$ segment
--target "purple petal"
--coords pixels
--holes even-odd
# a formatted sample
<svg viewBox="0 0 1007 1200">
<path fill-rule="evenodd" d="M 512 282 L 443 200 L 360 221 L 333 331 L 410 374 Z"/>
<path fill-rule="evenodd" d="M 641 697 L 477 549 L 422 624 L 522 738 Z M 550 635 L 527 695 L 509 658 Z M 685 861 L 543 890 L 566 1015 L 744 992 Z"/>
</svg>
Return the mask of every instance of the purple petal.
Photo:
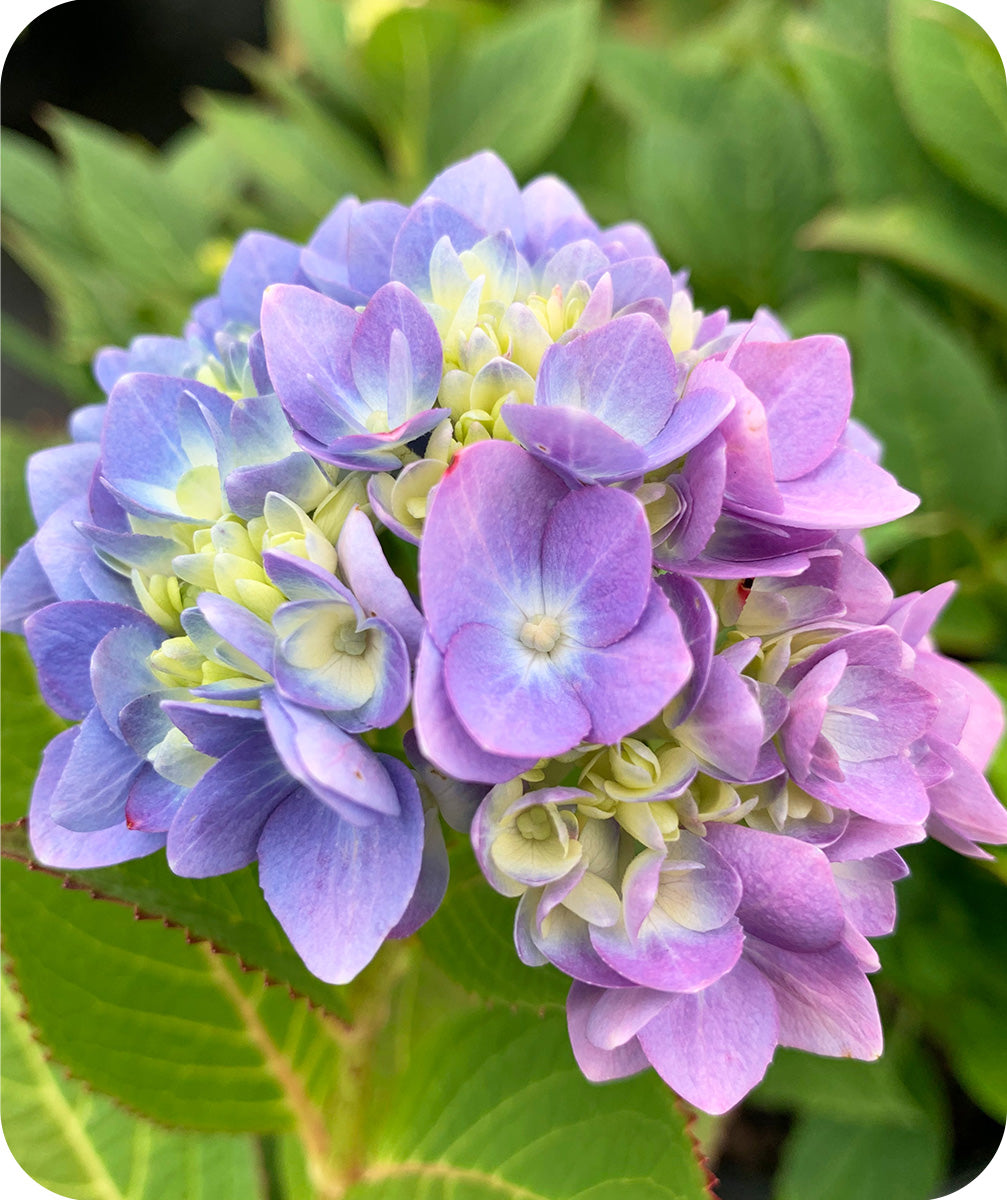
<svg viewBox="0 0 1007 1200">
<path fill-rule="evenodd" d="M 455 779 L 493 784 L 504 782 L 533 767 L 538 758 L 510 758 L 489 753 L 471 738 L 451 706 L 443 681 L 443 659 L 429 634 L 424 636 L 417 659 L 413 703 L 416 735 L 421 752 L 436 767 Z"/>
<path fill-rule="evenodd" d="M 674 408 L 666 425 L 645 447 L 648 471 L 669 463 L 695 448 L 719 426 L 733 406 L 735 397 L 714 387 L 690 387 L 683 398 Z M 713 452 L 718 458 L 723 452 L 720 438 Z"/>
<path fill-rule="evenodd" d="M 654 320 L 644 314 L 622 317 L 567 343 L 557 343 L 548 349 L 540 366 L 535 399 L 536 406 L 559 406 L 586 410 L 634 444 L 645 446 L 665 427 L 674 405 L 677 375 L 674 357 L 664 335 Z"/>
<path fill-rule="evenodd" d="M 646 1068 L 649 1064 L 635 1039 L 613 1049 L 601 1049 L 590 1040 L 587 1033 L 588 1023 L 599 998 L 612 993 L 575 980 L 571 987 L 567 1002 L 568 1029 L 573 1053 L 582 1072 L 591 1082 L 604 1082 L 632 1075 Z"/>
<path fill-rule="evenodd" d="M 855 815 L 850 816 L 846 828 L 841 837 L 825 848 L 826 855 L 831 861 L 840 862 L 871 857 L 889 850 L 924 840 L 925 832 L 922 825 L 895 825 Z"/>
<path fill-rule="evenodd" d="M 531 966 L 536 964 L 521 950 L 524 944 L 530 942 L 532 948 L 572 978 L 601 987 L 629 986 L 629 981 L 602 960 L 592 943 L 588 923 L 562 905 L 558 905 L 543 918 L 540 929 L 536 911 L 536 891 L 527 891 L 521 898 L 515 918 L 515 940 L 520 957 Z"/>
<path fill-rule="evenodd" d="M 392 250 L 394 243 L 408 210 L 396 202 L 379 200 L 362 204 L 350 212 L 346 241 L 346 258 L 348 278 L 351 287 L 368 297 L 389 280 Z"/>
<path fill-rule="evenodd" d="M 226 424 L 233 402 L 215 389 L 197 382 L 150 374 L 131 374 L 123 377 L 111 391 L 102 440 L 102 475 L 115 492 L 141 508 L 176 518 L 177 513 L 176 484 L 193 466 L 216 465 L 216 451 L 204 410 L 219 424 Z"/>
<path fill-rule="evenodd" d="M 423 846 L 424 817 L 417 787 L 408 769 L 390 757 L 380 756 L 397 795 L 399 815 L 383 817 L 363 829 L 342 819 L 334 810 L 301 788 L 273 812 L 258 842 L 259 879 L 267 901 L 310 971 L 329 983 L 346 983 L 361 971 L 403 917 L 418 884 Z"/>
<path fill-rule="evenodd" d="M 778 1008 L 780 1025 L 779 1044 L 820 1054 L 870 1060 L 878 1057 L 882 1050 L 882 1032 L 875 998 L 869 982 L 855 958 L 841 945 L 819 953 L 798 953 L 781 949 L 749 936 L 746 942 L 746 954 L 772 985 Z"/>
<path fill-rule="evenodd" d="M 853 812 L 887 823 L 913 825 L 925 820 L 930 809 L 928 796 L 912 763 L 902 756 L 852 764 L 844 763 L 845 782 L 829 783 L 809 779 L 804 788 L 830 803 L 849 808 Z"/>
<path fill-rule="evenodd" d="M 57 597 L 47 576 L 40 565 L 34 546 L 34 539 L 30 539 L 17 552 L 0 579 L 0 610 L 2 614 L 2 627 L 5 632 L 22 633 L 25 619 L 38 610 L 56 601 Z"/>
<path fill-rule="evenodd" d="M 903 859 L 892 850 L 883 855 L 872 859 L 833 864 L 833 872 L 848 918 L 861 934 L 870 937 L 888 935 L 894 928 L 896 917 L 896 903 L 893 881 L 909 874 Z"/>
<path fill-rule="evenodd" d="M 645 452 L 591 413 L 577 408 L 550 408 L 508 403 L 502 406 L 501 414 L 511 433 L 528 451 L 587 483 L 608 483 L 630 479 L 645 473 L 647 460 Z"/>
<path fill-rule="evenodd" d="M 73 727 L 58 734 L 46 747 L 34 786 L 28 819 L 30 844 L 35 858 L 45 866 L 63 869 L 87 869 L 107 866 L 145 856 L 164 845 L 164 835 L 130 831 L 124 823 L 109 828 L 88 832 L 73 832 L 54 822 L 50 815 L 49 807 L 79 734 L 79 729 Z"/>
<path fill-rule="evenodd" d="M 654 717 L 669 703 L 689 677 L 693 661 L 684 641 L 678 620 L 659 586 L 655 582 L 651 587 L 646 609 L 635 628 L 620 641 L 600 649 L 574 648 L 557 660 L 557 666 L 590 714 L 589 740 L 612 744 Z"/>
<path fill-rule="evenodd" d="M 126 706 L 140 697 L 164 691 L 164 687 L 154 677 L 148 665 L 149 655 L 159 647 L 164 638 L 150 629 L 126 626 L 111 630 L 97 646 L 91 659 L 91 680 L 96 703 L 108 727 L 119 733 L 119 715 Z"/>
<path fill-rule="evenodd" d="M 593 241 L 586 237 L 563 245 L 547 261 L 542 272 L 540 289 L 542 295 L 548 296 L 557 285 L 564 293 L 576 282 L 586 281 L 591 277 L 596 277 L 608 270 L 608 258 Z"/>
<path fill-rule="evenodd" d="M 566 183 L 551 174 L 533 179 L 523 190 L 521 195 L 526 231 L 526 240 L 523 251 L 532 263 L 551 248 L 558 247 L 575 238 L 557 236 L 567 229 L 583 226 L 586 231 L 596 232 L 596 227 L 590 219 L 578 197 Z"/>
<path fill-rule="evenodd" d="M 741 959 L 728 974 L 694 995 L 672 996 L 666 1006 L 639 1033 L 639 1043 L 651 1064 L 668 1084 L 689 1103 L 711 1114 L 722 1114 L 732 1107 L 761 1080 L 774 1054 L 779 1031 L 776 1003 L 771 986 L 751 964 Z"/>
<path fill-rule="evenodd" d="M 730 970 L 740 957 L 744 937 L 740 924 L 733 917 L 718 929 L 700 932 L 687 929 L 668 918 L 657 905 L 644 921 L 636 938 L 631 938 L 622 924 L 608 928 L 592 927 L 590 933 L 591 943 L 607 965 L 628 979 L 645 987 L 674 992 L 692 992 L 701 990 Z"/>
<path fill-rule="evenodd" d="M 849 416 L 853 392 L 848 348 L 842 338 L 826 335 L 779 343 L 744 341 L 731 359 L 731 369 L 761 401 L 769 421 L 769 436 L 775 477 L 779 481 L 796 480 L 819 466 L 836 447 Z"/>
<path fill-rule="evenodd" d="M 81 524 L 89 515 L 87 499 L 79 495 L 67 501 L 50 516 L 38 531 L 33 542 L 36 557 L 57 596 L 62 600 L 98 600 L 138 607 L 135 594 L 128 579 L 110 569 L 96 557 L 93 545 L 83 533 Z"/>
<path fill-rule="evenodd" d="M 415 658 L 425 626 L 424 618 L 416 607 L 404 585 L 389 565 L 370 521 L 361 509 L 355 507 L 348 515 L 339 536 L 337 550 L 340 569 L 366 615 L 383 618 L 396 628 Z"/>
<path fill-rule="evenodd" d="M 750 780 L 755 773 L 761 747 L 766 737 L 763 714 L 751 682 L 742 677 L 720 656 L 714 656 L 706 686 L 701 696 L 687 719 L 676 723 L 673 727 L 677 738 L 698 756 L 739 781 Z M 725 714 L 730 714 L 730 720 L 725 720 Z"/>
<path fill-rule="evenodd" d="M 522 198 L 513 175 L 504 162 L 490 151 L 482 151 L 445 169 L 429 184 L 417 204 L 433 198 L 453 207 L 487 233 L 509 230 L 515 242 L 523 241 L 525 234 Z M 456 251 L 464 248 L 455 244 Z"/>
<path fill-rule="evenodd" d="M 789 837 L 726 823 L 709 823 L 707 836 L 709 841 L 737 871 L 741 878 L 743 891 L 737 914 L 747 933 L 787 949 L 805 951 L 826 949 L 838 943 L 844 924 L 843 906 L 828 859 L 818 848 Z"/>
<path fill-rule="evenodd" d="M 349 470 L 392 471 L 401 468 L 401 459 L 393 452 L 398 448 L 431 432 L 447 415 L 446 410 L 437 408 L 415 414 L 391 430 L 380 433 L 354 433 L 331 438 L 327 445 L 308 435 L 295 431 L 295 441 L 313 456 Z"/>
<path fill-rule="evenodd" d="M 625 1044 L 637 1035 L 640 1030 L 656 1017 L 673 997 L 666 992 L 637 987 L 604 990 L 595 1000 L 586 1025 L 586 1034 L 593 1045 L 604 1050 L 613 1050 Z M 584 989 L 589 985 L 576 984 Z"/>
<path fill-rule="evenodd" d="M 673 279 L 669 268 L 662 259 L 652 253 L 623 259 L 605 268 L 610 275 L 613 288 L 613 308 L 617 313 L 628 306 L 645 299 L 656 298 L 666 308 L 670 305 L 674 291 Z M 598 273 L 586 281 L 593 287 L 598 282 Z"/>
<path fill-rule="evenodd" d="M 350 370 L 350 342 L 359 320 L 358 314 L 351 309 L 307 288 L 296 285 L 278 285 L 267 290 L 262 305 L 262 336 L 269 373 L 281 403 L 293 422 L 313 437 L 324 443 L 349 432 L 352 417 L 364 418 L 365 412 L 357 397 Z"/>
<path fill-rule="evenodd" d="M 942 743 L 937 748 L 940 755 L 952 768 L 951 776 L 928 790 L 933 814 L 954 832 L 970 840 L 998 844 L 1007 841 L 1007 812 L 979 770 L 956 748 Z"/>
<path fill-rule="evenodd" d="M 298 275 L 300 248 L 294 243 L 272 234 L 252 230 L 242 235 L 236 243 L 230 260 L 221 277 L 219 295 L 222 311 L 227 320 L 253 327 L 258 327 L 263 293 L 269 285 L 292 282 Z"/>
<path fill-rule="evenodd" d="M 689 380 L 693 387 L 711 387 L 734 398 L 735 404 L 723 421 L 719 431 L 726 441 L 727 471 L 726 494 L 731 503 L 749 512 L 765 515 L 782 512 L 782 503 L 775 481 L 767 418 L 762 403 L 724 363 L 708 359 L 698 365 Z"/>
<path fill-rule="evenodd" d="M 271 626 L 241 605 L 219 594 L 204 592 L 197 600 L 199 609 L 212 629 L 229 644 L 267 673 L 272 670 L 275 637 Z"/>
<path fill-rule="evenodd" d="M 389 413 L 389 425 L 396 426 L 434 403 L 441 381 L 443 354 L 437 328 L 423 304 L 401 283 L 389 283 L 377 291 L 362 314 L 352 337 L 350 353 L 353 376 L 361 397 L 373 411 Z"/>
<path fill-rule="evenodd" d="M 676 707 L 676 719 L 683 722 L 690 716 L 706 686 L 712 664 L 717 625 L 717 617 L 708 593 L 700 584 L 686 576 L 675 574 L 665 574 L 658 577 L 658 583 L 668 598 L 682 630 L 682 636 L 692 662 L 692 670 L 684 687 L 680 690 Z"/>
<path fill-rule="evenodd" d="M 840 445 L 819 467 L 798 479 L 782 484 L 779 489 L 784 504 L 779 522 L 814 529 L 863 528 L 882 524 L 908 514 L 919 506 L 919 497 L 898 486 L 893 476 L 876 464 Z"/>
<path fill-rule="evenodd" d="M 263 733 L 246 740 L 213 765 L 185 797 L 168 831 L 167 850 L 169 866 L 178 875 L 201 878 L 237 870 L 254 860 L 258 838 L 268 817 L 280 802 L 297 787 L 278 757 L 268 736 Z"/>
<path fill-rule="evenodd" d="M 543 612 L 540 559 L 543 534 L 552 508 L 570 491 L 558 476 L 514 444 L 490 439 L 461 450 L 438 485 L 426 520 L 420 555 L 420 578 L 423 607 L 432 637 L 443 651 L 458 628 L 470 622 L 498 622 L 510 630 L 519 611 L 531 617 Z"/>
<path fill-rule="evenodd" d="M 567 636 L 590 647 L 607 646 L 627 636 L 640 619 L 651 593 L 651 543 L 644 509 L 629 493 L 609 488 L 590 487 L 568 494 L 551 511 L 542 542 L 542 574 L 544 611 L 558 617 Z"/>
<path fill-rule="evenodd" d="M 456 252 L 472 248 L 484 236 L 485 230 L 453 207 L 435 198 L 422 199 L 411 208 L 396 237 L 392 255 L 390 274 L 392 279 L 399 281 L 420 297 L 428 297 L 430 293 L 430 261 L 435 246 L 442 237 L 447 236 Z"/>
<path fill-rule="evenodd" d="M 538 758 L 563 753 L 586 737 L 592 721 L 573 688 L 549 657 L 527 649 L 518 639 L 515 631 L 508 634 L 492 626 L 473 623 L 462 626 L 452 637 L 445 654 L 444 678 L 451 705 L 469 734 L 491 754 Z"/>
<path fill-rule="evenodd" d="M 159 774 L 148 762 L 136 776 L 128 792 L 125 809 L 126 826 L 131 830 L 162 834 L 167 832 L 189 788 L 172 782 Z"/>
</svg>

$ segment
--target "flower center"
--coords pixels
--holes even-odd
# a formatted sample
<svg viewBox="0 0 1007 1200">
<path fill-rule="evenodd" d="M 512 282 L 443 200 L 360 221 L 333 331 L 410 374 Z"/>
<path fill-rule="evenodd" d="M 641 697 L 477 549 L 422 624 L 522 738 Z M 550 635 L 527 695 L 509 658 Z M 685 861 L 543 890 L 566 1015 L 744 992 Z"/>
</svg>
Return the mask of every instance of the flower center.
<svg viewBox="0 0 1007 1200">
<path fill-rule="evenodd" d="M 516 819 L 517 828 L 525 839 L 539 841 L 547 839 L 553 832 L 553 824 L 544 806 L 537 806 L 519 814 Z"/>
<path fill-rule="evenodd" d="M 545 615 L 540 615 L 524 622 L 519 635 L 523 645 L 530 649 L 543 654 L 551 652 L 555 647 L 560 638 L 562 631 L 558 621 L 553 617 Z"/>
</svg>

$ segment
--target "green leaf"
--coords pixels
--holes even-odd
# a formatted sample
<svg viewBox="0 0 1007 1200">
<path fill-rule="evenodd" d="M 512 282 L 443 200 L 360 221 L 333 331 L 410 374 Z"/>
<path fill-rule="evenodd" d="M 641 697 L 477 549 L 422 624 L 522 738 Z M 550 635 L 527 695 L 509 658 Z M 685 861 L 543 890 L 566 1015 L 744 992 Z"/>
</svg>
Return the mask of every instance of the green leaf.
<svg viewBox="0 0 1007 1200">
<path fill-rule="evenodd" d="M 550 965 L 532 968 L 519 961 L 514 944 L 513 927 L 516 902 L 494 892 L 484 879 L 468 845 L 459 845 L 451 851 L 451 877 L 447 894 L 435 916 L 422 928 L 419 935 L 424 948 L 436 965 L 451 979 L 467 991 L 486 999 L 536 1008 L 564 1006 L 570 980 Z"/>
<path fill-rule="evenodd" d="M 346 1010 L 341 990 L 318 979 L 305 966 L 269 908 L 258 885 L 255 867 L 205 879 L 191 879 L 173 875 L 162 852 L 139 859 L 95 870 L 60 871 L 42 867 L 68 886 L 83 889 L 95 897 L 125 904 L 145 917 L 183 928 L 189 937 L 207 941 L 216 949 L 237 956 L 246 967 L 264 971 L 271 981 L 283 984 L 333 1014 L 344 1017 Z M 3 830 L 3 856 L 24 864 L 33 863 L 24 828 Z"/>
<path fill-rule="evenodd" d="M 880 274 L 868 276 L 861 291 L 860 330 L 854 361 L 856 385 L 855 412 L 885 444 L 884 463 L 905 486 L 920 493 L 924 508 L 951 512 L 985 521 L 1001 520 L 1007 496 L 1007 436 L 1004 410 L 982 361 L 965 340 L 900 286 Z"/>
<path fill-rule="evenodd" d="M 934 1127 L 900 1128 L 886 1125 L 835 1121 L 820 1117 L 802 1118 L 785 1143 L 774 1194 L 776 1200 L 851 1200 L 928 1200 L 941 1180 L 944 1166 L 942 1140 Z"/>
<path fill-rule="evenodd" d="M 250 1137 L 168 1131 L 125 1113 L 109 1100 L 90 1091 L 52 1064 L 20 1015 L 18 1001 L 6 981 L 0 978 L 0 1006 L 3 1028 L 3 1064 L 2 1115 L 4 1136 L 15 1158 L 33 1179 L 57 1194 L 80 1200 L 172 1200 L 183 1180 L 187 1200 L 251 1200 L 265 1196 L 256 1144 Z"/>
<path fill-rule="evenodd" d="M 901 1079 L 890 1046 L 881 1058 L 873 1062 L 826 1058 L 794 1050 L 779 1049 L 763 1081 L 751 1095 L 751 1102 L 757 1106 L 772 1109 L 796 1109 L 806 1115 L 858 1124 L 882 1123 L 889 1126 L 918 1127 L 925 1119 L 925 1112 Z"/>
<path fill-rule="evenodd" d="M 722 84 L 716 75 L 684 64 L 677 46 L 674 51 L 664 46 L 657 48 L 628 41 L 618 37 L 609 37 L 603 40 L 598 56 L 595 75 L 597 85 L 606 98 L 628 118 L 638 124 L 648 124 L 656 118 L 684 122 L 702 120 Z"/>
<path fill-rule="evenodd" d="M 690 266 L 701 302 L 732 303 L 751 310 L 761 304 L 779 305 L 798 289 L 809 262 L 795 246 L 796 231 L 819 209 L 824 198 L 823 155 L 804 108 L 786 85 L 767 68 L 757 63 L 723 84 L 699 119 L 687 112 L 671 120 L 663 116 L 642 127 L 630 150 L 630 183 L 640 215 L 649 223 L 675 263 Z"/>
<path fill-rule="evenodd" d="M 585 1081 L 574 1063 L 563 1018 L 558 1013 L 541 1019 L 527 1013 L 475 1013 L 452 1022 L 417 1048 L 408 1069 L 389 1093 L 381 1093 L 367 1123 L 372 1130 L 356 1185 L 350 1188 L 345 1200 L 449 1200 L 615 1200 L 699 1200 L 708 1196 L 706 1171 L 699 1164 L 681 1112 L 667 1088 L 651 1073 L 600 1088 Z"/>
<path fill-rule="evenodd" d="M 96 902 L 85 892 L 62 889 L 57 877 L 4 860 L 3 876 L 5 942 L 30 1020 L 53 1053 L 74 1074 L 156 1121 L 221 1132 L 296 1130 L 317 1154 L 328 1142 L 324 1116 L 336 1083 L 337 1025 L 278 987 L 268 987 L 260 973 L 243 973 L 235 960 L 213 953 L 207 944 L 191 945 L 184 932 L 153 921 L 138 921 L 124 905 Z"/>
<path fill-rule="evenodd" d="M 2 555 L 5 563 L 13 557 L 19 547 L 35 533 L 35 522 L 30 508 L 25 481 L 26 458 L 47 444 L 49 440 L 15 423 L 4 422 L 0 428 L 0 482 L 2 489 L 3 528 L 2 533 Z M 5 317 L 4 325 L 9 324 Z"/>
<path fill-rule="evenodd" d="M 359 101 L 360 81 L 350 44 L 346 6 L 329 0 L 275 0 L 268 13 L 271 30 L 270 43 L 276 46 L 282 59 L 292 66 L 306 68 L 335 96 L 354 107 Z"/>
<path fill-rule="evenodd" d="M 5 128 L 0 139 L 0 162 L 4 179 L 3 206 L 8 215 L 36 233 L 55 243 L 66 244 L 75 242 L 75 225 L 68 196 L 54 155 L 33 140 Z"/>
<path fill-rule="evenodd" d="M 298 81 L 276 57 L 246 46 L 236 57 L 237 63 L 249 78 L 268 96 L 274 99 L 291 126 L 310 139 L 317 154 L 330 162 L 324 174 L 342 192 L 353 191 L 367 198 L 387 194 L 388 181 L 378 157 L 368 144 L 320 103 L 305 84 Z M 340 196 L 335 194 L 330 201 L 330 207 Z"/>
<path fill-rule="evenodd" d="M 1007 736 L 1002 740 L 988 768 L 987 773 L 993 788 L 1001 799 L 1007 802 Z M 975 668 L 998 694 L 1006 707 L 1007 705 L 1007 666 L 996 663 L 977 664 Z"/>
<path fill-rule="evenodd" d="M 75 214 L 86 239 L 105 263 L 138 287 L 171 292 L 180 289 L 186 296 L 206 283 L 196 263 L 197 250 L 209 231 L 206 220 L 180 187 L 173 187 L 159 159 L 142 145 L 97 124 L 71 114 L 53 111 L 46 124 L 69 163 L 69 185 Z"/>
<path fill-rule="evenodd" d="M 435 92 L 436 107 L 433 127 L 435 167 L 487 147 L 496 150 L 518 174 L 527 170 L 560 139 L 586 86 L 594 60 L 598 7 L 596 0 L 565 0 L 560 3 L 529 5 L 474 39 L 460 66 L 457 79 Z"/>
<path fill-rule="evenodd" d="M 1007 317 L 1007 238 L 1004 234 L 1003 221 L 987 209 L 971 201 L 961 208 L 944 207 L 935 196 L 918 200 L 895 199 L 869 207 L 827 210 L 802 230 L 799 242 L 808 248 L 881 257 L 933 277 L 959 289 L 1000 316 Z"/>
<path fill-rule="evenodd" d="M 3 822 L 16 821 L 27 813 L 32 789 L 45 745 L 67 725 L 42 700 L 38 693 L 34 670 L 23 639 L 5 632 L 0 637 L 3 705 L 0 715 L 0 745 L 2 749 L 2 818 Z"/>
<path fill-rule="evenodd" d="M 335 158 L 296 122 L 270 109 L 241 98 L 201 91 L 193 102 L 194 115 L 240 162 L 244 179 L 252 188 L 277 233 L 298 238 L 306 236 L 343 194 L 356 190 L 360 182 L 351 160 L 347 165 Z"/>
<path fill-rule="evenodd" d="M 366 75 L 366 100 L 368 111 L 382 137 L 393 171 L 400 180 L 405 191 L 415 194 L 428 181 L 427 148 L 430 119 L 436 91 L 457 60 L 464 26 L 462 18 L 472 11 L 426 5 L 421 8 L 401 8 L 387 15 L 376 26 L 362 51 L 361 59 Z M 482 5 L 472 5 L 480 13 Z"/>
<path fill-rule="evenodd" d="M 65 392 L 67 405 L 99 402 L 104 398 L 89 369 L 80 364 L 72 364 L 65 361 L 48 339 L 39 336 L 12 316 L 5 316 L 0 331 L 0 351 L 5 361 L 49 387 Z"/>
<path fill-rule="evenodd" d="M 894 78 L 908 120 L 936 161 L 966 188 L 1007 211 L 1007 83 L 1001 58 L 988 36 L 974 21 L 950 6 L 923 0 L 892 0 L 891 47 Z"/>
<path fill-rule="evenodd" d="M 870 0 L 868 4 L 817 5 L 812 14 L 793 15 L 786 27 L 788 48 L 799 75 L 810 109 L 826 142 L 838 191 L 847 202 L 866 203 L 923 186 L 937 172 L 929 163 L 901 113 L 888 71 L 885 4 Z"/>
<path fill-rule="evenodd" d="M 994 872 L 972 861 L 962 859 L 938 844 L 926 843 L 902 851 L 913 871 L 899 886 L 900 921 L 895 936 L 877 943 L 883 966 L 879 979 L 897 991 L 902 1005 L 924 1023 L 930 1039 L 943 1051 L 962 1087 L 995 1119 L 1002 1122 L 1007 1106 L 1007 1030 L 1002 1016 L 1007 1009 L 1007 981 L 997 965 L 1007 957 L 1007 889 Z"/>
</svg>

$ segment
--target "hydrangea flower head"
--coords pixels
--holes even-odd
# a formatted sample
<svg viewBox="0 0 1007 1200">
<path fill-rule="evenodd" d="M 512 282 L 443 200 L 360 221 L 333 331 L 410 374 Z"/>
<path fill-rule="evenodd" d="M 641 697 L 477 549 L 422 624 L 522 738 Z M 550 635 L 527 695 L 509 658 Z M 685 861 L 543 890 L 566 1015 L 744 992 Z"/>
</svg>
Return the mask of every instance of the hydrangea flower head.
<svg viewBox="0 0 1007 1200">
<path fill-rule="evenodd" d="M 638 225 L 600 229 L 561 181 L 543 176 L 521 189 L 500 159 L 486 152 L 446 169 L 412 206 L 342 199 L 303 248 L 254 230 L 238 241 L 217 295 L 197 305 L 182 337 L 146 337 L 99 352 L 94 370 L 109 399 L 71 417 L 71 443 L 33 456 L 27 478 L 38 530 L 3 576 L 4 627 L 25 632 L 46 701 L 74 725 L 49 744 L 33 795 L 29 829 L 35 856 L 54 867 L 96 867 L 164 849 L 176 874 L 210 876 L 257 862 L 263 893 L 310 969 L 333 983 L 351 980 L 389 937 L 408 936 L 435 912 L 449 881 L 441 818 L 469 835 L 488 885 L 515 901 L 516 954 L 570 975 L 570 1043 L 586 1076 L 602 1081 L 652 1066 L 691 1104 L 722 1113 L 759 1081 L 778 1045 L 868 1059 L 881 1053 L 881 1028 L 868 974 L 879 966 L 869 939 L 892 930 L 901 847 L 930 835 L 967 855 L 1007 838 L 1007 817 L 981 774 L 1004 727 L 999 705 L 982 680 L 938 653 L 929 632 L 950 589 L 898 598 L 861 551 L 860 529 L 909 513 L 917 502 L 879 465 L 880 447 L 851 417 L 852 383 L 846 344 L 832 336 L 792 340 L 769 312 L 739 321 L 695 310 L 684 273 L 673 273 Z M 418 546 L 418 593 L 390 565 L 408 562 L 409 545 Z"/>
</svg>

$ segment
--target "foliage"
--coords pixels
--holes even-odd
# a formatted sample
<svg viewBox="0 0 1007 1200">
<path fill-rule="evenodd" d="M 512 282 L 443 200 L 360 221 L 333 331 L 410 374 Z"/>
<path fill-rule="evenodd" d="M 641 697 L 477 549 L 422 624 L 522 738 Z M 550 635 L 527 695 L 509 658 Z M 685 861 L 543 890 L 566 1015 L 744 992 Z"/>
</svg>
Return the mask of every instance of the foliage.
<svg viewBox="0 0 1007 1200">
<path fill-rule="evenodd" d="M 159 151 L 66 112 L 43 117 L 57 153 L 5 131 L 3 153 L 6 247 L 46 291 L 56 330 L 53 350 L 8 322 L 4 353 L 66 392 L 68 407 L 97 398 L 85 365 L 96 348 L 148 330 L 174 332 L 193 300 L 211 290 L 234 236 L 250 225 L 302 239 L 343 192 L 410 199 L 437 168 L 484 143 L 505 155 L 522 178 L 551 169 L 563 174 L 601 218 L 644 220 L 671 261 L 689 266 L 699 303 L 777 306 L 796 335 L 831 330 L 851 340 L 859 416 L 885 440 L 887 464 L 924 499 L 920 513 L 872 536 L 871 550 L 903 592 L 955 575 L 962 586 L 938 630 L 946 650 L 970 657 L 1001 691 L 1007 678 L 1007 338 L 1007 91 L 996 51 L 972 22 L 932 0 L 818 0 L 800 7 L 773 0 L 599 7 L 593 0 L 519 4 L 433 0 L 422 6 L 273 0 L 271 52 L 240 58 L 258 93 L 251 99 L 201 93 L 190 102 L 196 122 Z M 337 990 L 310 977 L 266 908 L 252 870 L 202 882 L 171 877 L 161 856 L 64 879 L 30 869 L 24 830 L 8 824 L 4 844 L 5 943 L 18 996 L 5 987 L 6 1136 L 34 1176 L 77 1197 L 174 1196 L 172 1181 L 184 1175 L 188 1195 L 260 1195 L 262 1162 L 275 1196 L 426 1197 L 697 1198 L 709 1193 L 681 1115 L 653 1076 L 594 1090 L 575 1072 L 559 1014 L 565 990 L 556 972 L 522 967 L 510 947 L 511 906 L 477 881 L 468 849 L 453 847 L 449 900 L 416 940 L 389 948 L 357 983 Z M 913 875 L 900 886 L 901 925 L 884 947 L 879 989 L 889 1021 L 890 1054 L 873 1066 L 781 1053 L 752 1103 L 797 1114 L 777 1178 L 777 1196 L 924 1198 L 939 1192 L 947 1161 L 944 1087 L 934 1051 L 977 1103 L 999 1121 L 1007 1105 L 1003 962 L 1004 863 L 961 862 L 938 846 L 909 854 Z M 22 647 L 4 644 L 4 821 L 21 818 L 42 746 L 62 725 L 36 698 Z M 36 436 L 13 426 L 4 433 L 5 556 L 32 529 L 16 475 Z M 146 1119 L 231 1134 L 166 1131 Z M 1003 751 L 993 780 L 1007 786 Z"/>
</svg>

